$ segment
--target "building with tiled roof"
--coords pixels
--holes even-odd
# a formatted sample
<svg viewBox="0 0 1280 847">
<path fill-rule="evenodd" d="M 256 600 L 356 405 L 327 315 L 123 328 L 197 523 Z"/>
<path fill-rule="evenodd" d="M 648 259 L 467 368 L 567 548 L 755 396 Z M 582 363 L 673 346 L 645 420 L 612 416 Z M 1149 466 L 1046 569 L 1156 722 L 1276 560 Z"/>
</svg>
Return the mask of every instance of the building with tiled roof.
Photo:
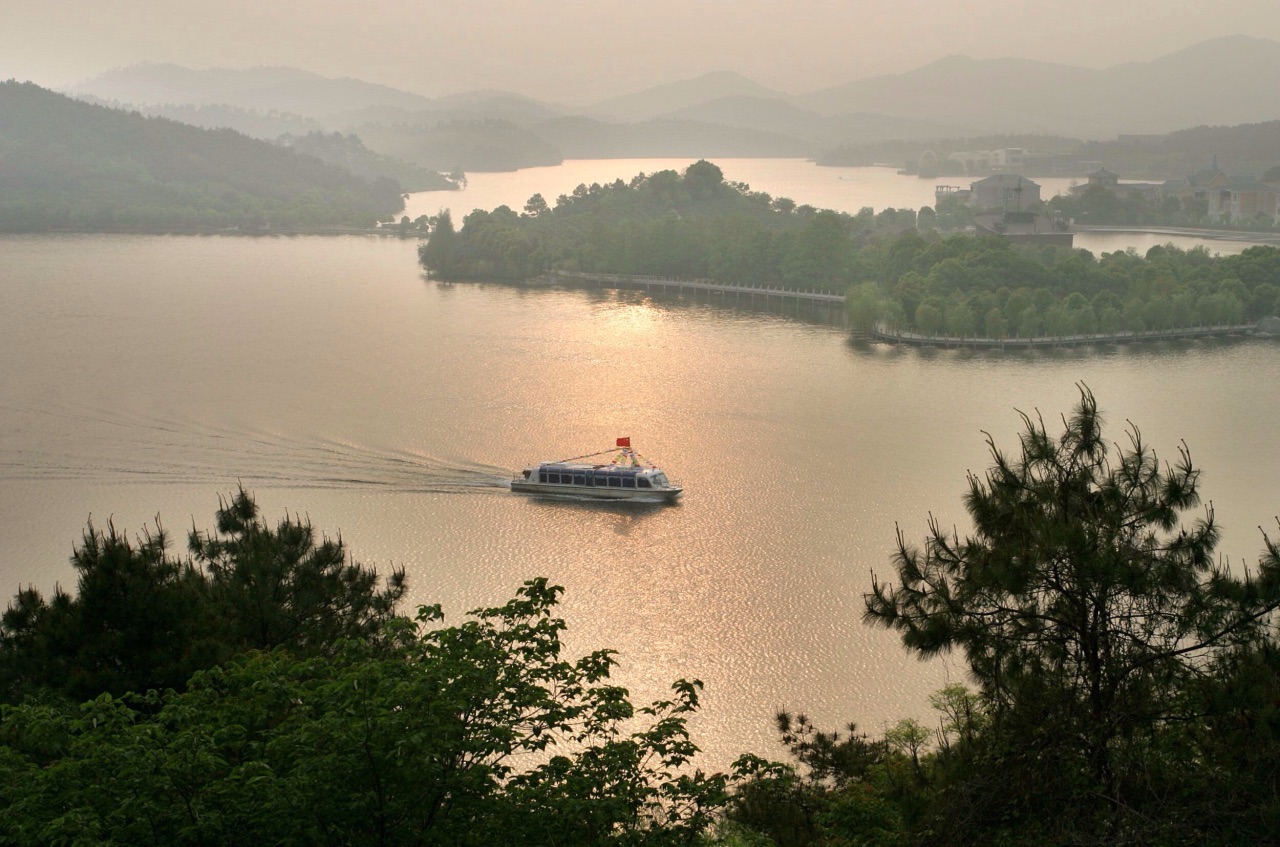
<svg viewBox="0 0 1280 847">
<path fill-rule="evenodd" d="M 1019 211 L 1035 207 L 1041 200 L 1039 184 L 1017 174 L 997 174 L 970 184 L 969 205 L 978 210 L 989 211 Z"/>
<path fill-rule="evenodd" d="M 1000 214 L 987 214 L 974 216 L 975 232 L 980 235 L 999 236 L 1018 243 L 1059 246 L 1069 248 L 1073 246 L 1074 235 L 1066 221 L 1061 219 L 1055 219 L 1033 212 L 1010 211 Z"/>
</svg>

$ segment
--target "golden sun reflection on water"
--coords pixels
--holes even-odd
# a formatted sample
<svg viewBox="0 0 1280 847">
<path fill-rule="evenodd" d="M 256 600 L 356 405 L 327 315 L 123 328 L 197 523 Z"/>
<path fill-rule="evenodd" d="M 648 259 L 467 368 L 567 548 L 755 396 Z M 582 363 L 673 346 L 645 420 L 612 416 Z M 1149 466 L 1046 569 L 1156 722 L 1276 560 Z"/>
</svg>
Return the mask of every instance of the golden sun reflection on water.
<svg viewBox="0 0 1280 847">
<path fill-rule="evenodd" d="M 603 326 L 597 328 L 619 345 L 651 344 L 655 342 L 653 332 L 662 319 L 661 312 L 649 301 L 630 302 L 622 301 L 615 301 L 606 309 L 601 312 L 599 319 Z"/>
<path fill-rule="evenodd" d="M 1071 406 L 1079 380 L 1093 388 L 1116 438 L 1128 418 L 1166 455 L 1184 438 L 1205 470 L 1205 491 L 1225 529 L 1223 551 L 1237 561 L 1257 554 L 1256 525 L 1270 526 L 1280 500 L 1280 442 L 1256 422 L 1280 417 L 1280 349 L 1268 343 L 1206 344 L 1023 356 L 857 347 L 836 327 L 699 300 L 422 280 L 411 243 L 393 240 L 98 237 L 0 238 L 0 360 L 21 364 L 0 372 L 0 585 L 73 585 L 68 553 L 89 514 L 134 532 L 160 513 L 168 526 L 208 528 L 218 497 L 244 482 L 270 517 L 295 509 L 344 540 L 362 563 L 407 567 L 413 604 L 441 602 L 453 622 L 469 609 L 500 604 L 525 580 L 540 575 L 564 586 L 570 651 L 619 650 L 621 682 L 642 702 L 659 697 L 680 676 L 705 680 L 704 706 L 692 726 L 708 767 L 722 768 L 744 750 L 778 756 L 770 717 L 777 707 L 804 710 L 824 728 L 854 720 L 870 732 L 905 715 L 929 720 L 926 697 L 948 680 L 962 681 L 959 660 L 918 664 L 891 634 L 860 623 L 871 572 L 887 573 L 896 524 L 912 539 L 922 536 L 927 514 L 962 525 L 965 473 L 987 466 L 983 429 L 1006 448 L 1015 442 L 1019 409 L 1054 417 Z M 610 448 L 621 435 L 686 487 L 678 506 L 614 506 L 523 497 L 502 486 L 522 466 Z"/>
</svg>

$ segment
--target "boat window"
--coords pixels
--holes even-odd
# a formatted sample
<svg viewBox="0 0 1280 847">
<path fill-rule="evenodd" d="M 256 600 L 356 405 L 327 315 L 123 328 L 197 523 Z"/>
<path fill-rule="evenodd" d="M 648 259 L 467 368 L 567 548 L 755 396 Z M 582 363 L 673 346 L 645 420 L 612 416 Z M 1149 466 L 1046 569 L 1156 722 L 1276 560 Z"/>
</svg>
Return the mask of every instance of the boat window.
<svg viewBox="0 0 1280 847">
<path fill-rule="evenodd" d="M 586 485 L 586 479 L 585 475 L 575 474 L 573 477 L 573 484 L 578 485 Z"/>
<path fill-rule="evenodd" d="M 594 484 L 597 486 L 607 486 L 607 477 L 600 474 L 594 475 Z"/>
<path fill-rule="evenodd" d="M 636 479 L 633 477 L 625 477 L 622 482 L 624 487 L 632 488 L 636 488 Z"/>
<path fill-rule="evenodd" d="M 658 473 L 654 475 L 654 481 L 658 487 L 665 487 L 669 485 L 669 483 L 667 479 L 663 473 Z"/>
<path fill-rule="evenodd" d="M 549 474 L 544 470 L 539 472 L 539 482 L 545 483 L 549 481 Z"/>
<path fill-rule="evenodd" d="M 651 488 L 651 484 L 648 478 L 641 477 L 637 479 L 638 487 L 643 488 Z"/>
<path fill-rule="evenodd" d="M 560 475 L 557 473 L 553 473 L 548 475 L 548 481 L 556 484 L 560 483 Z"/>
<path fill-rule="evenodd" d="M 617 476 L 612 476 L 608 478 L 608 483 L 610 487 L 622 487 L 622 479 Z"/>
</svg>

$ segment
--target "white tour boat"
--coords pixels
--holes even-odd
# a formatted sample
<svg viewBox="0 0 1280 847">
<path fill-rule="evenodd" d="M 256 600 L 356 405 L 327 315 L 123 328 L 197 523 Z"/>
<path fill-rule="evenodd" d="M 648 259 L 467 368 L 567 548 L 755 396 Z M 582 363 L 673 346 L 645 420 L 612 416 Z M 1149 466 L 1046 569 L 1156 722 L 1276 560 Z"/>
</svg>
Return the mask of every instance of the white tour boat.
<svg viewBox="0 0 1280 847">
<path fill-rule="evenodd" d="M 682 493 L 682 487 L 672 484 L 662 470 L 644 460 L 631 447 L 629 437 L 618 439 L 614 449 L 558 461 L 541 463 L 535 467 L 525 468 L 521 476 L 512 480 L 511 487 L 512 492 L 542 494 L 599 499 L 659 502 L 674 502 Z M 608 461 L 591 462 L 587 460 L 600 458 L 612 454 Z"/>
</svg>

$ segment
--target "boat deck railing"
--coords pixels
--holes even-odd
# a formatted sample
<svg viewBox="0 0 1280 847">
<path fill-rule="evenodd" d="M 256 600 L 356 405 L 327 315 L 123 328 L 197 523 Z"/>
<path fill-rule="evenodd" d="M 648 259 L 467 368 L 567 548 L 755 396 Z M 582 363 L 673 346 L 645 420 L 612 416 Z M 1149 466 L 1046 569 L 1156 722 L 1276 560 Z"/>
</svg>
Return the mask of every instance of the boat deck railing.
<svg viewBox="0 0 1280 847">
<path fill-rule="evenodd" d="M 954 336 L 920 333 L 897 329 L 881 323 L 868 331 L 852 330 L 855 337 L 874 341 L 915 346 L 1014 350 L 1122 344 L 1152 341 L 1168 341 L 1249 335 L 1256 331 L 1256 325 L 1250 323 L 1205 325 L 1155 330 L 1119 330 L 1107 333 L 1075 334 L 1052 336 L 1001 338 L 974 336 Z M 621 289 L 657 290 L 671 292 L 704 292 L 843 305 L 846 295 L 825 290 L 801 287 L 730 284 L 708 279 L 554 270 L 545 275 L 550 280 Z"/>
</svg>

